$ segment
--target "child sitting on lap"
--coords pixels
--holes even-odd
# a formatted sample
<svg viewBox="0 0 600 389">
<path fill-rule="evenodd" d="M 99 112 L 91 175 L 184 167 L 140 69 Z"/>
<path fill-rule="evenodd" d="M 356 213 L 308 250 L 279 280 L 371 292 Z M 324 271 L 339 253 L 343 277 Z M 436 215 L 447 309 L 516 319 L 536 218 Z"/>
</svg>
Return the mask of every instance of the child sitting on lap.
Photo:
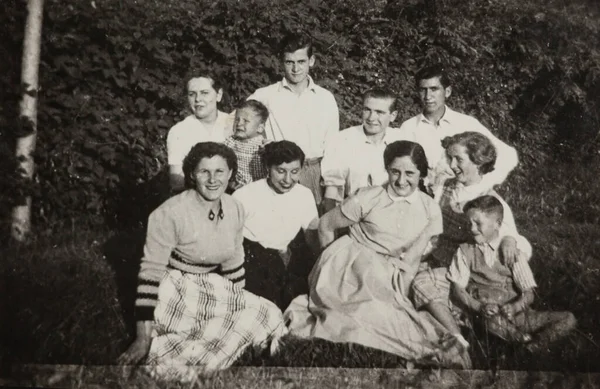
<svg viewBox="0 0 600 389">
<path fill-rule="evenodd" d="M 269 115 L 268 109 L 261 103 L 255 100 L 247 100 L 237 109 L 234 124 L 234 134 L 225 140 L 224 144 L 233 149 L 238 159 L 238 167 L 236 175 L 230 185 L 230 189 L 235 190 L 249 183 L 266 177 L 266 170 L 262 162 L 260 153 L 265 142 L 264 133 L 264 129 L 265 123 Z"/>
<path fill-rule="evenodd" d="M 508 341 L 527 343 L 527 349 L 532 352 L 547 350 L 550 343 L 564 336 L 576 326 L 576 320 L 571 312 L 535 311 L 529 307 L 533 301 L 536 284 L 527 258 L 519 249 L 526 242 L 517 240 L 518 259 L 510 268 L 504 265 L 498 249 L 500 243 L 499 230 L 503 217 L 503 208 L 499 200 L 492 196 L 486 195 L 465 203 L 464 211 L 470 221 L 473 242 L 463 244 L 458 248 L 448 269 L 447 278 L 451 283 L 452 299 L 457 305 L 482 319 L 490 332 Z"/>
</svg>

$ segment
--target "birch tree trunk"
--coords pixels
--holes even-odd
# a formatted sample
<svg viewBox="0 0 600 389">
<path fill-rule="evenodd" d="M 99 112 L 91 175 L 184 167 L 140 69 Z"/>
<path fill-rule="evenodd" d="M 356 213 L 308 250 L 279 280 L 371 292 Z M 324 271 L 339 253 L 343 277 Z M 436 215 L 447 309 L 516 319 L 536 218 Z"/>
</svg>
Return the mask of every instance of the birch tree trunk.
<svg viewBox="0 0 600 389">
<path fill-rule="evenodd" d="M 32 155 L 35 149 L 37 129 L 37 115 L 38 79 L 40 56 L 42 22 L 43 16 L 43 0 L 28 0 L 28 14 L 25 27 L 23 50 L 21 87 L 22 99 L 20 105 L 20 112 L 22 123 L 28 127 L 27 133 L 16 140 L 16 156 L 19 162 L 18 169 L 24 179 L 33 179 L 34 169 L 34 163 Z M 27 196 L 23 205 L 18 205 L 13 209 L 12 216 L 11 235 L 13 239 L 21 242 L 27 240 L 31 227 L 31 196 Z"/>
</svg>

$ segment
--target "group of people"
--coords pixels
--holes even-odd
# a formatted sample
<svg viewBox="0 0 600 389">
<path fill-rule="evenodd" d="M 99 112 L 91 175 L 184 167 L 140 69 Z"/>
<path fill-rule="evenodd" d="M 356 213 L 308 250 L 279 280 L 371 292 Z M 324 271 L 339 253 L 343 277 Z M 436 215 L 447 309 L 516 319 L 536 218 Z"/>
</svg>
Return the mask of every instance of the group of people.
<svg viewBox="0 0 600 389">
<path fill-rule="evenodd" d="M 518 164 L 517 152 L 492 134 L 477 119 L 450 109 L 445 103 L 453 90 L 442 66 L 425 67 L 414 77 L 423 111 L 397 128 L 389 127 L 397 117 L 396 96 L 389 90 L 377 88 L 365 92 L 362 101 L 362 124 L 339 131 L 339 111 L 333 94 L 315 83 L 309 74 L 316 60 L 308 38 L 292 34 L 283 41 L 278 55 L 284 70 L 283 80 L 254 92 L 230 115 L 216 108 L 223 95 L 222 85 L 212 76 L 195 76 L 187 82 L 187 98 L 192 114 L 171 128 L 166 139 L 172 196 L 150 215 L 140 272 L 136 305 L 137 333 L 135 341 L 119 359 L 124 365 L 144 361 L 155 376 L 184 379 L 198 367 L 210 371 L 229 367 L 247 347 L 270 347 L 273 353 L 284 334 L 356 343 L 390 352 L 420 364 L 453 367 L 470 367 L 469 344 L 460 329 L 479 320 L 489 332 L 510 342 L 521 342 L 532 352 L 543 350 L 574 328 L 577 322 L 571 313 L 532 310 L 536 284 L 529 263 L 533 248 L 517 229 L 510 207 L 494 189 Z"/>
</svg>

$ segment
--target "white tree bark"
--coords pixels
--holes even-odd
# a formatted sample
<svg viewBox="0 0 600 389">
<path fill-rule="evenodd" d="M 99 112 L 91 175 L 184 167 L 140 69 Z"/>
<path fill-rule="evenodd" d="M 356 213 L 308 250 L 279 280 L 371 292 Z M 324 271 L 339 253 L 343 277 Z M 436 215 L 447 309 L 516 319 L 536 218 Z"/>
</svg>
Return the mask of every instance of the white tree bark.
<svg viewBox="0 0 600 389">
<path fill-rule="evenodd" d="M 20 106 L 20 113 L 24 123 L 28 122 L 32 124 L 32 132 L 18 138 L 16 144 L 16 155 L 19 162 L 19 169 L 25 179 L 33 179 L 34 169 L 34 163 L 32 155 L 35 149 L 37 130 L 37 104 L 38 80 L 43 12 L 43 0 L 28 0 L 28 14 L 25 27 L 23 50 L 21 88 L 22 98 Z M 11 235 L 13 239 L 21 242 L 26 240 L 31 230 L 31 199 L 29 195 L 25 200 L 25 204 L 16 206 L 13 210 L 12 215 Z"/>
</svg>

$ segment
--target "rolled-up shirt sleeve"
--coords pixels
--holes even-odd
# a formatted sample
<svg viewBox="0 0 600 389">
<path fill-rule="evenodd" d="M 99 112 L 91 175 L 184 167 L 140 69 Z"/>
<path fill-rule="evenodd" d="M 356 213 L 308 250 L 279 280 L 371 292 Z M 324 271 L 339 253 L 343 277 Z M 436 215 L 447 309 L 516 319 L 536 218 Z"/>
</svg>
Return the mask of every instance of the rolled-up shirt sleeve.
<svg viewBox="0 0 600 389">
<path fill-rule="evenodd" d="M 468 284 L 471 274 L 470 265 L 467 260 L 461 248 L 458 248 L 454 255 L 452 260 L 449 266 L 447 271 L 446 278 L 451 282 L 462 288 L 466 288 Z"/>
<path fill-rule="evenodd" d="M 348 173 L 348 168 L 349 164 L 345 162 L 346 160 L 345 150 L 341 145 L 340 138 L 337 136 L 331 139 L 326 146 L 323 158 L 321 162 L 321 168 L 323 181 L 326 188 L 325 193 L 325 197 L 339 201 L 343 200 L 345 193 L 344 194 Z M 335 191 L 326 189 L 331 187 L 337 188 Z"/>
</svg>

